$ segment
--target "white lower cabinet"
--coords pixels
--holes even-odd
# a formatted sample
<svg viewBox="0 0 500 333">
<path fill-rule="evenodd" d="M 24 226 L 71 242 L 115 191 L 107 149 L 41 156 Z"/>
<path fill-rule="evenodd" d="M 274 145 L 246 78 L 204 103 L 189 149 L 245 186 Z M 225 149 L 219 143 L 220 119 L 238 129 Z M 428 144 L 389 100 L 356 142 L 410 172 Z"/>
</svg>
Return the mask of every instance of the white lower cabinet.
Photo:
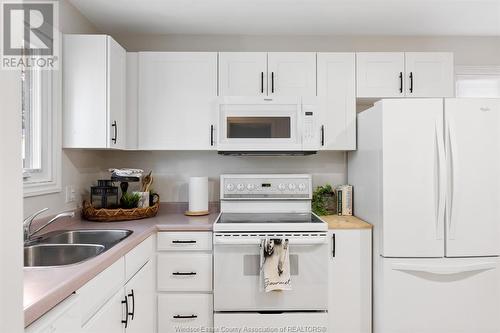
<svg viewBox="0 0 500 333">
<path fill-rule="evenodd" d="M 73 294 L 55 307 L 49 312 L 26 328 L 25 333 L 81 333 L 80 317 L 81 317 L 80 309 L 78 301 L 78 295 Z"/>
<path fill-rule="evenodd" d="M 372 237 L 370 229 L 361 229 L 359 230 L 330 230 L 329 235 L 331 246 L 329 268 L 329 304 L 328 309 L 329 333 L 370 333 L 372 329 L 372 257 Z"/>
<path fill-rule="evenodd" d="M 158 300 L 158 333 L 185 332 L 210 332 L 213 327 L 213 303 L 212 262 L 212 232 L 159 232 L 157 238 L 157 278 Z"/>
<path fill-rule="evenodd" d="M 161 314 L 158 318 L 158 333 L 166 333 L 175 332 L 182 328 L 187 332 L 191 329 L 201 328 L 208 328 L 213 327 L 213 299 L 211 294 L 160 294 L 158 297 L 158 313 Z"/>
<path fill-rule="evenodd" d="M 148 261 L 141 269 L 125 286 L 125 291 L 128 303 L 129 316 L 129 321 L 126 330 L 127 333 L 151 333 L 155 332 L 155 315 L 156 311 L 155 294 L 155 287 L 154 264 L 152 261 Z"/>
<path fill-rule="evenodd" d="M 125 304 L 125 293 L 123 289 L 121 289 L 114 294 L 112 298 L 105 303 L 100 310 L 83 326 L 82 333 L 123 333 L 125 329 L 124 325 L 127 319 L 127 316 Z"/>
</svg>

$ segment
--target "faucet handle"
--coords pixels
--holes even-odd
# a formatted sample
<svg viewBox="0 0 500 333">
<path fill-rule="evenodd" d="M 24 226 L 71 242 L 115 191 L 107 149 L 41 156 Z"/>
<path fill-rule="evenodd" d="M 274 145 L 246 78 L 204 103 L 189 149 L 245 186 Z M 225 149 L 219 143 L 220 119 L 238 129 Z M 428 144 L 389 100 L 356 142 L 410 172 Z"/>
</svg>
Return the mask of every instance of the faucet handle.
<svg viewBox="0 0 500 333">
<path fill-rule="evenodd" d="M 24 219 L 24 221 L 25 223 L 29 221 L 31 221 L 39 215 L 44 212 L 48 210 L 50 208 L 44 208 L 36 212 Z"/>
</svg>

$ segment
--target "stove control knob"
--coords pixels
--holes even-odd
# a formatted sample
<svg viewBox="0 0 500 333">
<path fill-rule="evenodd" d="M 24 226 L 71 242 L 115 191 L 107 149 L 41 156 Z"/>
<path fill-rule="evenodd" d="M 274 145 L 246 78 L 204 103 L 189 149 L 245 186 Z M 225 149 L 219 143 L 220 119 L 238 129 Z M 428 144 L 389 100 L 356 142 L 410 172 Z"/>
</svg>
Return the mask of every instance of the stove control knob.
<svg viewBox="0 0 500 333">
<path fill-rule="evenodd" d="M 279 184 L 278 187 L 279 190 L 284 191 L 286 187 L 285 188 L 285 184 Z"/>
<path fill-rule="evenodd" d="M 255 185 L 251 183 L 250 182 L 247 186 L 247 188 L 250 192 L 251 191 L 255 189 Z"/>
<path fill-rule="evenodd" d="M 226 189 L 229 191 L 233 191 L 234 189 L 234 184 L 230 183 L 229 182 L 226 186 Z"/>
<path fill-rule="evenodd" d="M 306 189 L 306 185 L 304 183 L 300 183 L 302 184 L 299 184 L 299 189 L 300 191 L 304 191 Z"/>
<path fill-rule="evenodd" d="M 240 183 L 238 184 L 237 185 L 237 190 L 240 191 L 244 190 L 245 187 L 244 184 Z"/>
<path fill-rule="evenodd" d="M 288 186 L 289 190 L 293 191 L 294 190 L 296 189 L 296 185 L 292 183 L 291 182 Z"/>
</svg>

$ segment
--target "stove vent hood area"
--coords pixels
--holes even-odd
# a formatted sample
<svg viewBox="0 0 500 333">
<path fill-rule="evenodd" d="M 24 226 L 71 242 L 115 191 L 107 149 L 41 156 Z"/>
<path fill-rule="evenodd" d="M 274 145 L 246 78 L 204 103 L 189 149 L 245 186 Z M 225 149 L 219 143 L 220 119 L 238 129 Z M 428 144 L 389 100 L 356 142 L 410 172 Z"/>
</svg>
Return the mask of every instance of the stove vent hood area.
<svg viewBox="0 0 500 333">
<path fill-rule="evenodd" d="M 218 154 L 226 156 L 304 156 L 313 155 L 317 153 L 317 151 L 218 151 Z"/>
</svg>

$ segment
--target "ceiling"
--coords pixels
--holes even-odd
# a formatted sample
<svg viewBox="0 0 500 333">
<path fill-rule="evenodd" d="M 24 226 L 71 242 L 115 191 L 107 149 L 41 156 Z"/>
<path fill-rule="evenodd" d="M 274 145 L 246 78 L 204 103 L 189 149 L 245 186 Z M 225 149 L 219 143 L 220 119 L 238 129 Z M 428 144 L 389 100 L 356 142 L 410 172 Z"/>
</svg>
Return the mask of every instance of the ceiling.
<svg viewBox="0 0 500 333">
<path fill-rule="evenodd" d="M 112 0 L 68 0 L 104 33 L 173 34 L 231 34 L 254 35 L 381 35 L 394 36 L 417 35 L 427 36 L 438 35 L 500 36 L 500 0 L 311 0 Z"/>
</svg>

